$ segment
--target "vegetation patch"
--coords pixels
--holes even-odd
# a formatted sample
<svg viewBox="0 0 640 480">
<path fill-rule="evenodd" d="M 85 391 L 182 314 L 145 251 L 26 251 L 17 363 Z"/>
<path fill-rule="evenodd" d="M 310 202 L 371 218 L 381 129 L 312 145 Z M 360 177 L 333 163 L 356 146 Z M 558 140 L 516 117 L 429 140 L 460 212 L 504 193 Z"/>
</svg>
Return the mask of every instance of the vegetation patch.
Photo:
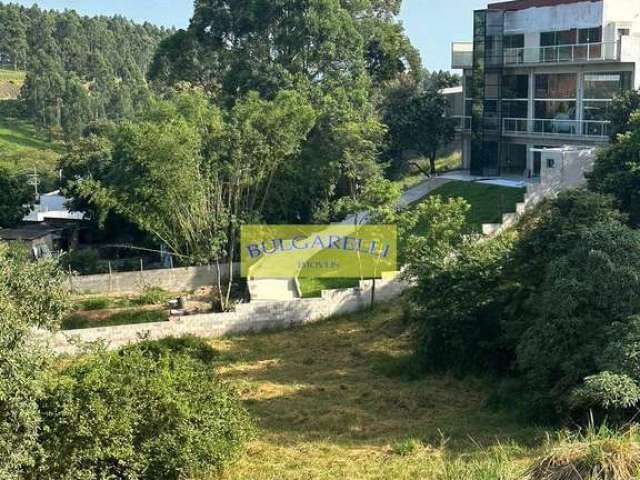
<svg viewBox="0 0 640 480">
<path fill-rule="evenodd" d="M 488 410 L 485 406 L 491 386 L 477 378 L 458 379 L 445 375 L 425 375 L 410 382 L 403 378 L 379 374 L 372 366 L 393 358 L 406 358 L 413 353 L 413 341 L 403 320 L 402 300 L 373 310 L 282 332 L 212 340 L 211 344 L 220 354 L 215 367 L 221 378 L 235 387 L 252 415 L 259 420 L 261 435 L 248 443 L 248 453 L 224 475 L 225 480 L 310 479 L 331 479 L 335 478 L 412 480 L 419 478 L 438 480 L 518 480 L 538 454 L 537 447 L 544 441 L 544 432 L 519 422 L 507 412 Z"/>
<path fill-rule="evenodd" d="M 480 232 L 484 223 L 501 223 L 503 214 L 516 212 L 516 203 L 523 201 L 526 189 L 513 188 L 494 185 L 490 185 L 474 182 L 452 181 L 433 191 L 430 196 L 439 195 L 446 201 L 451 198 L 462 198 L 468 202 L 471 208 L 467 214 L 468 226 L 475 231 Z"/>
<path fill-rule="evenodd" d="M 359 285 L 359 279 L 351 278 L 299 278 L 300 289 L 301 289 L 302 298 L 313 298 L 320 297 L 322 290 L 342 289 L 357 288 Z"/>
<path fill-rule="evenodd" d="M 164 310 L 130 309 L 102 316 L 90 316 L 85 313 L 75 313 L 65 318 L 62 322 L 62 330 L 75 330 L 92 328 L 107 327 L 148 323 L 164 322 L 168 320 L 168 312 Z"/>
<path fill-rule="evenodd" d="M 46 398 L 41 405 L 43 424 L 41 439 L 43 454 L 37 467 L 38 477 L 45 480 L 67 478 L 125 478 L 145 480 L 175 480 L 211 476 L 215 479 L 242 454 L 244 442 L 254 434 L 253 422 L 232 391 L 220 381 L 214 371 L 196 357 L 162 346 L 156 349 L 146 344 L 141 347 L 132 347 L 116 352 L 99 352 L 77 359 L 59 373 L 48 387 Z"/>
<path fill-rule="evenodd" d="M 597 429 L 591 426 L 586 432 L 572 433 L 568 432 L 561 434 L 557 440 L 547 446 L 547 453 L 535 462 L 526 474 L 526 480 L 636 480 L 640 474 L 640 446 L 636 429 L 625 433 L 618 433 L 603 426 Z"/>
</svg>

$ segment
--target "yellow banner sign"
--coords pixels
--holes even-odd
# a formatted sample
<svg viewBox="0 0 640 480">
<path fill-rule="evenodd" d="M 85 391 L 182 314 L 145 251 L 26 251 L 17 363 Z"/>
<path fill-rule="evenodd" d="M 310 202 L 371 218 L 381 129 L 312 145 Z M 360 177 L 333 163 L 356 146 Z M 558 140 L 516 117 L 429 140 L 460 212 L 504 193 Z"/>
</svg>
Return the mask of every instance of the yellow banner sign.
<svg viewBox="0 0 640 480">
<path fill-rule="evenodd" d="M 243 277 L 262 278 L 380 278 L 383 272 L 395 271 L 397 267 L 397 229 L 394 225 L 244 225 L 241 229 L 241 272 Z"/>
</svg>

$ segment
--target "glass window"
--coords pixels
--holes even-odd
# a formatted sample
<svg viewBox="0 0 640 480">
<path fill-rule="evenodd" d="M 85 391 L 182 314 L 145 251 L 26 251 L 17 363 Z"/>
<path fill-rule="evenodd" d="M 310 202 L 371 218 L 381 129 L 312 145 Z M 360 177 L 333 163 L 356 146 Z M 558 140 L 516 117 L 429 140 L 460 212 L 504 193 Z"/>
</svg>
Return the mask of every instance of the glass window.
<svg viewBox="0 0 640 480">
<path fill-rule="evenodd" d="M 577 78 L 576 74 L 541 74 L 535 76 L 535 95 L 536 99 L 555 99 L 576 98 L 577 90 Z"/>
<path fill-rule="evenodd" d="M 577 39 L 577 30 L 574 29 L 570 30 L 549 32 L 545 32 L 541 33 L 540 38 L 540 45 L 543 47 L 547 46 L 570 45 L 575 44 Z"/>
<path fill-rule="evenodd" d="M 583 114 L 584 120 L 589 121 L 604 121 L 608 120 L 608 114 L 610 109 L 611 103 L 610 101 L 585 101 L 583 104 Z"/>
<path fill-rule="evenodd" d="M 503 98 L 516 99 L 528 99 L 529 93 L 529 75 L 503 75 L 502 96 Z"/>
<path fill-rule="evenodd" d="M 535 101 L 535 119 L 551 119 L 560 121 L 571 120 L 575 120 L 576 116 L 576 101 Z"/>
<path fill-rule="evenodd" d="M 528 101 L 518 100 L 508 100 L 502 102 L 502 116 L 505 118 L 528 118 Z"/>
<path fill-rule="evenodd" d="M 501 153 L 501 174 L 524 175 L 527 167 L 527 146 L 518 144 L 508 144 L 504 144 Z"/>
<path fill-rule="evenodd" d="M 524 34 L 506 34 L 504 36 L 503 45 L 505 49 L 509 49 L 524 48 Z"/>
<path fill-rule="evenodd" d="M 622 91 L 631 89 L 631 72 L 618 72 L 616 73 L 586 73 L 584 76 L 584 99 L 611 99 Z"/>
<path fill-rule="evenodd" d="M 590 43 L 602 43 L 602 27 L 595 27 L 597 28 L 579 29 L 578 39 L 579 43 L 583 44 Z"/>
</svg>

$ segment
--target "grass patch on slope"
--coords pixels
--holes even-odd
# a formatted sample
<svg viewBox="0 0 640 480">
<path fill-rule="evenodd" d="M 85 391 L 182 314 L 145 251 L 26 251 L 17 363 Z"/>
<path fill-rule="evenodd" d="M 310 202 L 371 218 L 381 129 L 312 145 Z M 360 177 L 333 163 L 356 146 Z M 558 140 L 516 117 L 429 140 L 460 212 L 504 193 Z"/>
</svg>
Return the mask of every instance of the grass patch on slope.
<svg viewBox="0 0 640 480">
<path fill-rule="evenodd" d="M 431 375 L 409 382 L 403 373 L 411 364 L 412 340 L 403 324 L 402 303 L 399 299 L 392 305 L 283 332 L 242 336 L 213 340 L 210 345 L 221 355 L 215 367 L 221 378 L 236 388 L 261 429 L 257 439 L 250 443 L 246 455 L 222 477 L 227 480 L 370 479 L 412 480 L 417 479 L 478 480 L 489 479 L 514 480 L 522 475 L 535 457 L 544 441 L 543 432 L 521 424 L 508 414 L 485 409 L 490 390 L 484 381 Z"/>
<path fill-rule="evenodd" d="M 359 286 L 359 279 L 351 278 L 299 278 L 299 281 L 302 298 L 316 298 L 321 296 L 322 290 L 341 289 L 355 288 Z"/>
<path fill-rule="evenodd" d="M 26 72 L 19 70 L 0 68 L 0 82 L 2 81 L 13 82 L 21 85 L 24 83 L 26 76 Z"/>
<path fill-rule="evenodd" d="M 473 231 L 480 232 L 483 223 L 501 223 L 503 214 L 515 212 L 517 202 L 523 202 L 526 188 L 513 188 L 494 185 L 489 185 L 475 182 L 452 181 L 435 190 L 429 195 L 439 195 L 445 200 L 458 197 L 464 198 L 471 206 L 467 219 L 469 226 Z"/>
</svg>

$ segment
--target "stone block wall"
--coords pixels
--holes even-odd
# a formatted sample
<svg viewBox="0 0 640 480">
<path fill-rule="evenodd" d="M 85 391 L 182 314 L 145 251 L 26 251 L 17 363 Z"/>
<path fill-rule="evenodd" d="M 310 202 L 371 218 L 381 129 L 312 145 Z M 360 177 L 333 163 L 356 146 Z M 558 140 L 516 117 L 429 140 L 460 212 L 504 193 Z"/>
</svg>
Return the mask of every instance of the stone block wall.
<svg viewBox="0 0 640 480">
<path fill-rule="evenodd" d="M 139 292 L 146 287 L 158 287 L 173 292 L 194 290 L 206 286 L 210 286 L 216 284 L 218 272 L 215 266 L 195 267 L 152 270 L 143 271 L 81 276 L 70 276 L 67 283 L 69 290 L 76 294 L 125 294 Z M 228 278 L 228 264 L 223 264 L 220 269 L 223 282 Z M 238 278 L 240 270 L 239 264 L 234 264 L 234 275 Z"/>
<path fill-rule="evenodd" d="M 156 339 L 189 334 L 209 338 L 289 328 L 315 322 L 332 317 L 356 312 L 371 307 L 373 281 L 362 281 L 359 288 L 323 291 L 321 298 L 266 302 L 255 301 L 250 303 L 238 305 L 234 312 L 207 314 L 173 318 L 166 322 L 98 328 L 50 333 L 39 333 L 52 349 L 58 353 L 75 353 L 78 349 L 78 343 L 102 341 L 107 342 L 109 348 L 115 348 L 139 341 L 142 337 Z M 410 284 L 399 276 L 386 275 L 382 280 L 376 280 L 375 291 L 375 303 L 387 302 L 396 298 L 409 288 Z"/>
</svg>

